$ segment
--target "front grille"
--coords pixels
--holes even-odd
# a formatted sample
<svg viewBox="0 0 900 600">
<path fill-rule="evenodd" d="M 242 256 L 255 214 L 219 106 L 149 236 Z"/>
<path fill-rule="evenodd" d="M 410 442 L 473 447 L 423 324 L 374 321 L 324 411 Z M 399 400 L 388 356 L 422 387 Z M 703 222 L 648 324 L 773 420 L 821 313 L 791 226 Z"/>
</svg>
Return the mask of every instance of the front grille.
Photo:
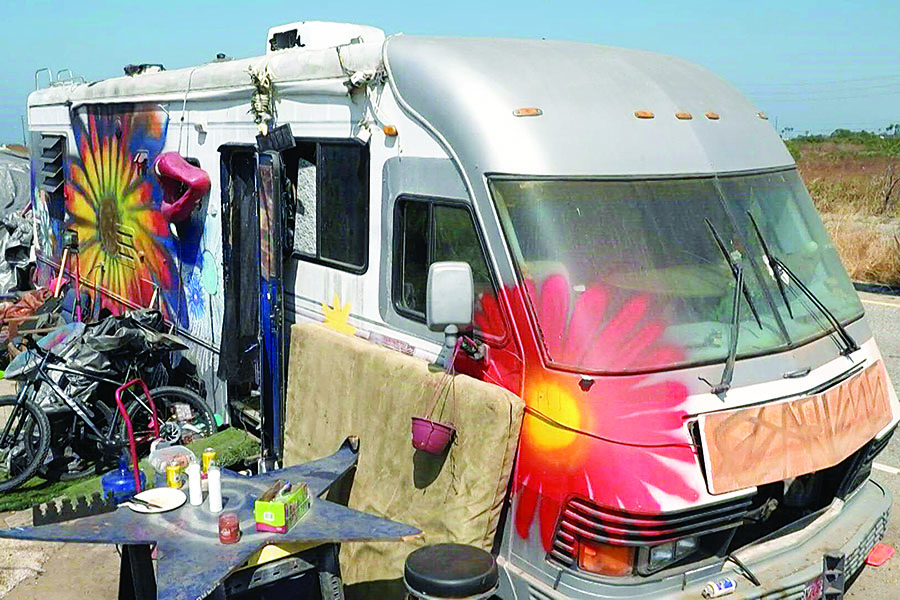
<svg viewBox="0 0 900 600">
<path fill-rule="evenodd" d="M 856 573 L 862 567 L 867 556 L 874 546 L 884 537 L 889 517 L 889 511 L 885 511 L 876 522 L 867 534 L 863 541 L 850 553 L 846 556 L 845 563 L 845 568 L 846 576 L 849 577 Z"/>
<path fill-rule="evenodd" d="M 546 593 L 537 588 L 536 586 L 530 585 L 529 588 L 529 600 L 554 600 L 554 598 Z"/>
<path fill-rule="evenodd" d="M 691 536 L 708 534 L 738 527 L 751 507 L 751 498 L 745 498 L 675 513 L 659 514 L 639 514 L 600 507 L 587 500 L 573 497 L 565 506 L 561 514 L 550 557 L 567 567 L 575 564 L 577 537 L 610 544 L 636 546 L 650 546 Z"/>
<path fill-rule="evenodd" d="M 891 430 L 880 440 L 873 440 L 867 452 L 867 460 L 874 460 L 877 455 L 887 446 L 891 439 L 895 430 Z"/>
<path fill-rule="evenodd" d="M 836 493 L 838 497 L 844 498 L 851 492 L 856 489 L 869 477 L 873 463 L 876 457 L 888 444 L 893 436 L 893 429 L 880 440 L 873 440 L 847 460 L 846 472 Z"/>
</svg>

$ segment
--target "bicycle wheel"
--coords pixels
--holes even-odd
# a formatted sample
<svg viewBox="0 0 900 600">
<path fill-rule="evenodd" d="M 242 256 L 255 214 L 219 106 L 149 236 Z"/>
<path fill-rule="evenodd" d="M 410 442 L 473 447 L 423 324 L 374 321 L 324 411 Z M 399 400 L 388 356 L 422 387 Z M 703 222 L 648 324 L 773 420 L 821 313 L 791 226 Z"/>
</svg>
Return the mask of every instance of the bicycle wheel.
<svg viewBox="0 0 900 600">
<path fill-rule="evenodd" d="M 0 461 L 0 492 L 12 490 L 31 478 L 45 459 L 49 449 L 51 434 L 49 421 L 45 413 L 31 401 L 10 396 L 0 397 L 0 413 L 4 418 L 4 428 L 7 432 L 6 436 L 0 434 Z M 26 436 L 31 436 L 30 440 L 26 442 Z"/>
<path fill-rule="evenodd" d="M 186 444 L 213 434 L 217 428 L 214 415 L 200 396 L 186 388 L 167 386 L 150 390 L 159 420 L 160 435 L 164 440 L 177 444 Z M 146 454 L 153 436 L 150 420 L 150 411 L 143 394 L 132 394 L 131 399 L 126 402 L 126 410 L 131 420 L 139 455 Z M 124 421 L 119 414 L 118 419 L 118 430 L 123 440 L 127 441 L 127 432 Z"/>
</svg>

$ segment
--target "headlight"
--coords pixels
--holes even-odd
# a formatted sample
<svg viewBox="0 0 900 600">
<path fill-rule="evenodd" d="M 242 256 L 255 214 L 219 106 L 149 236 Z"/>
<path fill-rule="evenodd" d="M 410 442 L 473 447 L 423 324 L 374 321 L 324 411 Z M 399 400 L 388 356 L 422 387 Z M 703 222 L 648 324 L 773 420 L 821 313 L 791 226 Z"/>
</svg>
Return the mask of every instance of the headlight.
<svg viewBox="0 0 900 600">
<path fill-rule="evenodd" d="M 641 548 L 639 553 L 638 570 L 643 575 L 654 573 L 696 552 L 698 548 L 698 541 L 695 536 L 646 548 Z"/>
</svg>

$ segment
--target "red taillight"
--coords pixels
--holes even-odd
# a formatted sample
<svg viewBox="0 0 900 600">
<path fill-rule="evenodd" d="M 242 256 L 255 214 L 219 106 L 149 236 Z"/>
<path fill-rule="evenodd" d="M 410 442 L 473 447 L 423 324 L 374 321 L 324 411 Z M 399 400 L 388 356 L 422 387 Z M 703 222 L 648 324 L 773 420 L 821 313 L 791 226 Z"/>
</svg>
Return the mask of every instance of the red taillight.
<svg viewBox="0 0 900 600">
<path fill-rule="evenodd" d="M 611 576 L 624 576 L 632 573 L 634 561 L 634 551 L 633 547 L 611 545 L 580 539 L 578 543 L 578 564 L 581 569 L 593 573 Z"/>
</svg>

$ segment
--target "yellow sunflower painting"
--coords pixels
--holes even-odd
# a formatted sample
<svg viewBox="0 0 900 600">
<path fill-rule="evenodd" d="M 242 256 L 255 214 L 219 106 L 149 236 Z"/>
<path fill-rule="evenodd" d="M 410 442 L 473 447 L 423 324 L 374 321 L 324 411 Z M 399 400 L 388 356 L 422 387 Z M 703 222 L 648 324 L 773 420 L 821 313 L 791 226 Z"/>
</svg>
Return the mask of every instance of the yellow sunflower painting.
<svg viewBox="0 0 900 600">
<path fill-rule="evenodd" d="M 77 231 L 80 247 L 79 266 L 86 283 L 92 285 L 98 279 L 113 298 L 104 298 L 104 305 L 116 310 L 118 303 L 113 299 L 123 299 L 145 307 L 158 287 L 164 299 L 174 288 L 176 279 L 168 224 L 160 211 L 159 189 L 150 169 L 164 142 L 167 120 L 151 109 L 130 107 L 91 107 L 73 119 L 78 156 L 71 159 L 65 190 L 68 227 Z"/>
</svg>

